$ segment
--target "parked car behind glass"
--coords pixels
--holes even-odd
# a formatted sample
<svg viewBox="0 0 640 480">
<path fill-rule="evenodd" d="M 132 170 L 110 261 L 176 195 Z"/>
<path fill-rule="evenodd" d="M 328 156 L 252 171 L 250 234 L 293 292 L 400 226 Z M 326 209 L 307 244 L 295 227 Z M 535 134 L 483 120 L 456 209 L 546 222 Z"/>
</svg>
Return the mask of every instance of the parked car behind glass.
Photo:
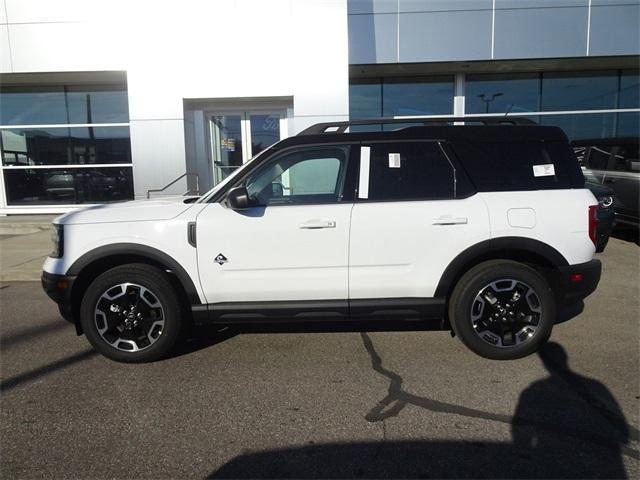
<svg viewBox="0 0 640 480">
<path fill-rule="evenodd" d="M 637 229 L 640 223 L 639 216 L 640 193 L 639 189 L 640 177 L 640 164 L 639 153 L 640 137 L 616 138 L 585 140 L 574 141 L 572 144 L 584 171 L 586 182 L 599 183 L 611 188 L 614 193 L 614 208 L 616 216 L 616 223 L 629 225 Z"/>
</svg>

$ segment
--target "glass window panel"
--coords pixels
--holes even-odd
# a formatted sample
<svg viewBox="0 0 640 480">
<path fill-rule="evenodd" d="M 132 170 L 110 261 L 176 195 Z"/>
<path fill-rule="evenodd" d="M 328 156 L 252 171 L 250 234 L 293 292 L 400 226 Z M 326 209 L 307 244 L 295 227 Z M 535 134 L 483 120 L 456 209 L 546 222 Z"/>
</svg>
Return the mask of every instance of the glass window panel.
<svg viewBox="0 0 640 480">
<path fill-rule="evenodd" d="M 617 114 L 617 126 L 616 137 L 640 137 L 640 112 L 627 112 Z"/>
<path fill-rule="evenodd" d="M 541 111 L 549 111 L 607 109 L 616 108 L 616 99 L 618 87 L 618 77 L 617 72 L 583 72 L 579 73 L 544 73 L 542 79 L 542 96 Z"/>
<path fill-rule="evenodd" d="M 280 118 L 276 115 L 251 115 L 250 118 L 251 142 L 251 155 L 254 156 L 280 140 Z"/>
<path fill-rule="evenodd" d="M 471 114 L 514 112 L 512 113 L 537 111 L 539 107 L 539 96 L 540 80 L 538 74 L 512 74 L 510 75 L 471 75 L 467 76 L 465 88 L 465 112 Z"/>
<path fill-rule="evenodd" d="M 120 123 L 129 121 L 128 101 L 126 88 L 115 86 L 89 87 L 69 86 L 67 90 L 67 100 L 69 112 L 69 123 Z"/>
<path fill-rule="evenodd" d="M 81 164 L 108 164 L 131 163 L 131 152 L 129 132 L 129 127 L 102 127 L 98 128 L 89 127 L 85 128 L 17 129 L 8 129 L 0 131 L 0 136 L 3 161 L 3 165 L 58 165 Z"/>
<path fill-rule="evenodd" d="M 615 113 L 603 113 L 599 114 L 584 114 L 562 115 L 552 115 L 540 116 L 540 123 L 547 125 L 553 125 L 562 128 L 571 141 L 575 140 L 599 138 L 608 138 L 614 136 L 615 128 Z"/>
<path fill-rule="evenodd" d="M 64 124 L 68 122 L 65 100 L 64 87 L 3 87 L 0 91 L 0 125 L 57 124 Z"/>
<path fill-rule="evenodd" d="M 3 172 L 8 205 L 27 205 L 100 203 L 114 201 L 130 200 L 134 198 L 133 190 L 132 167 L 107 167 L 105 168 L 78 168 L 26 169 L 5 169 Z"/>
<path fill-rule="evenodd" d="M 369 199 L 375 201 L 396 201 L 447 198 L 454 198 L 454 179 L 452 167 L 444 156 L 437 143 L 431 142 L 409 142 L 389 144 L 375 144 L 371 146 Z"/>
<path fill-rule="evenodd" d="M 213 145 L 214 163 L 216 170 L 216 183 L 219 183 L 243 163 L 243 153 L 241 125 L 241 115 L 220 115 L 212 117 L 212 129 Z"/>
<path fill-rule="evenodd" d="M 350 118 L 354 120 L 360 119 L 377 118 L 382 117 L 382 89 L 380 81 L 370 83 L 359 83 L 351 84 L 349 88 L 349 108 Z"/>
<path fill-rule="evenodd" d="M 347 156 L 347 148 L 332 147 L 323 148 L 306 149 L 276 157 L 250 176 L 245 182 L 250 198 L 254 205 L 320 204 L 340 202 Z"/>
<path fill-rule="evenodd" d="M 640 107 L 640 76 L 637 71 L 623 71 L 620 80 L 620 89 L 619 108 L 636 108 Z"/>
<path fill-rule="evenodd" d="M 453 110 L 454 84 L 453 77 L 434 77 L 419 79 L 390 79 L 384 80 L 382 96 L 383 100 L 383 117 L 389 117 L 398 116 L 452 114 Z"/>
</svg>

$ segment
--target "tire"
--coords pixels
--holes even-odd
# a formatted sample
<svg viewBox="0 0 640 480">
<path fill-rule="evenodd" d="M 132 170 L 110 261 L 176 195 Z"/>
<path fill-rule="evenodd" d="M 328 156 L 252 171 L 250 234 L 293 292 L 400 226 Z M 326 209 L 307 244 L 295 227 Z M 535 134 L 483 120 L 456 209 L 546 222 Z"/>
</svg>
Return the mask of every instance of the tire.
<svg viewBox="0 0 640 480">
<path fill-rule="evenodd" d="M 179 299 L 174 289 L 163 271 L 147 264 L 127 264 L 110 269 L 98 276 L 89 286 L 81 302 L 80 317 L 81 325 L 88 340 L 102 355 L 119 362 L 138 363 L 155 361 L 167 355 L 175 345 L 180 335 L 183 322 Z"/>
<path fill-rule="evenodd" d="M 470 350 L 483 357 L 491 359 L 506 360 L 521 358 L 534 353 L 549 337 L 556 318 L 556 307 L 553 293 L 546 279 L 534 269 L 518 262 L 503 260 L 490 260 L 477 265 L 464 274 L 455 287 L 449 302 L 449 318 L 454 332 Z"/>
</svg>

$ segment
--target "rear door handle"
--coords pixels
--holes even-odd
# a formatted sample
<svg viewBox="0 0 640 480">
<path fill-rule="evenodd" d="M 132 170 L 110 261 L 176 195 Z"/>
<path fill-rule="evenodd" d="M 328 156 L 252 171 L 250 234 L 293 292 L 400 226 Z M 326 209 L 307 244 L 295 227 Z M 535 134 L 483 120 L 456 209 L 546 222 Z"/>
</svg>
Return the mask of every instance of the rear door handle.
<svg viewBox="0 0 640 480">
<path fill-rule="evenodd" d="M 466 217 L 441 216 L 441 217 L 434 219 L 432 223 L 434 225 L 446 225 L 467 224 L 469 219 Z"/>
<path fill-rule="evenodd" d="M 331 220 L 319 220 L 313 219 L 300 224 L 298 228 L 305 229 L 315 229 L 336 228 L 336 222 Z"/>
</svg>

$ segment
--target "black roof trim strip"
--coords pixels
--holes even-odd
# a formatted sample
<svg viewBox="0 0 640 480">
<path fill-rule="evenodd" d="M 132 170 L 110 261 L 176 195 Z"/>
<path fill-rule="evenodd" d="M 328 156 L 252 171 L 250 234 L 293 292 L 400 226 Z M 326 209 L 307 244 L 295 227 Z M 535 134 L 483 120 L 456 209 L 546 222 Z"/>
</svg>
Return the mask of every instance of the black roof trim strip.
<svg viewBox="0 0 640 480">
<path fill-rule="evenodd" d="M 486 125 L 537 125 L 534 121 L 523 117 L 498 117 L 494 116 L 482 117 L 459 117 L 452 116 L 448 117 L 423 117 L 401 118 L 381 118 L 321 123 L 315 124 L 300 132 L 297 136 L 325 134 L 328 133 L 344 133 L 349 126 L 362 125 L 399 124 L 420 124 L 427 126 L 445 125 L 453 122 L 470 123 L 468 122 L 479 123 Z"/>
</svg>

